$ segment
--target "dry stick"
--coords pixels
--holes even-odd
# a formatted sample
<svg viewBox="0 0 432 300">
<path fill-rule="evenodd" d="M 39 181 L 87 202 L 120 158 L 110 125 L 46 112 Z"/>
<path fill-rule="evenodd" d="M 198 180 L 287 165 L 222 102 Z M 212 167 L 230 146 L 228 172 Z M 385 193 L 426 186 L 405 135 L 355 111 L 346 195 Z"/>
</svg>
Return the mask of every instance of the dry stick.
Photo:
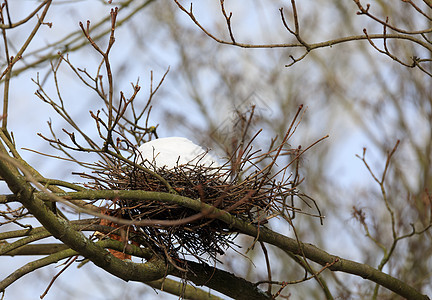
<svg viewBox="0 0 432 300">
<path fill-rule="evenodd" d="M 268 280 L 269 281 L 268 286 L 267 293 L 271 294 L 272 287 L 272 283 L 271 267 L 268 255 L 268 252 L 266 248 L 264 243 L 260 241 L 260 245 L 264 254 L 265 259 L 266 263 Z"/>
<path fill-rule="evenodd" d="M 4 75 L 8 75 L 7 76 L 5 80 L 5 85 L 3 105 L 2 127 L 2 128 L 5 132 L 7 130 L 7 126 L 8 100 L 8 96 L 10 77 L 10 71 L 12 67 L 11 60 L 9 56 L 9 49 L 7 40 L 6 35 L 6 31 L 3 27 L 2 29 L 2 33 L 5 50 L 5 54 L 7 62 L 7 67 L 4 71 L 0 77 L 0 81 L 2 79 Z M 0 19 L 1 25 L 5 25 L 4 22 L 3 7 L 0 7 Z M 6 1 L 6 9 L 8 9 L 8 5 Z"/>
<path fill-rule="evenodd" d="M 307 276 L 307 272 L 309 271 L 319 284 L 323 290 L 327 297 L 327 299 L 332 299 L 331 294 L 329 294 L 329 291 L 326 284 L 317 274 L 309 263 L 302 246 L 300 245 L 302 244 L 299 237 L 296 229 L 291 219 L 284 215 L 281 216 L 290 224 L 292 228 L 297 242 L 299 247 L 300 254 L 302 257 L 302 263 L 304 264 L 303 268 L 304 267 L 306 272 L 305 277 Z M 337 261 L 335 259 L 333 263 Z"/>
<path fill-rule="evenodd" d="M 367 7 L 365 8 L 362 6 L 359 0 L 353 0 L 357 6 L 358 6 L 359 10 L 356 15 L 365 15 L 367 16 L 376 22 L 388 27 L 393 30 L 400 33 L 405 34 L 415 35 L 424 33 L 428 33 L 432 32 L 432 28 L 429 28 L 425 30 L 413 31 L 411 31 L 405 30 L 389 24 L 385 21 L 382 20 L 369 12 L 370 4 L 367 4 Z M 427 16 L 424 12 L 422 14 Z M 404 0 L 403 0 L 403 2 L 408 2 Z M 430 19 L 430 16 L 426 18 Z"/>
<path fill-rule="evenodd" d="M 91 44 L 95 50 L 96 50 L 102 55 L 106 70 L 108 78 L 108 85 L 109 89 L 108 94 L 108 111 L 109 115 L 108 120 L 108 137 L 107 142 L 111 144 L 110 138 L 111 132 L 113 128 L 113 87 L 114 89 L 113 82 L 113 78 L 110 64 L 109 59 L 109 53 L 115 41 L 114 35 L 116 23 L 116 19 L 118 12 L 117 6 L 115 9 L 111 9 L 111 32 L 107 48 L 105 52 L 100 49 L 90 35 L 90 22 L 91 21 L 87 20 L 87 26 L 85 29 L 82 22 L 78 23 L 83 32 L 85 36 Z"/>
<path fill-rule="evenodd" d="M 268 284 L 274 284 L 281 285 L 281 287 L 277 293 L 273 295 L 273 299 L 275 299 L 279 296 L 282 291 L 282 289 L 289 285 L 297 284 L 303 282 L 307 281 L 315 277 L 314 276 L 313 274 L 312 276 L 306 277 L 302 279 L 290 281 L 281 281 L 283 282 L 277 281 L 269 281 L 265 280 L 256 282 L 255 285 L 258 286 L 258 285 L 267 283 Z M 316 271 L 317 276 L 325 270 L 331 267 L 336 261 L 335 262 L 327 264 L 323 267 L 317 272 Z"/>
<path fill-rule="evenodd" d="M 289 27 L 284 17 L 283 12 L 283 8 L 280 8 L 280 12 L 282 21 L 284 26 L 290 33 L 294 35 L 298 42 L 304 46 L 306 50 L 305 56 L 311 51 L 309 44 L 307 43 L 301 38 L 300 33 L 300 29 L 299 24 L 298 17 L 295 0 L 291 0 L 291 3 L 293 11 L 294 27 L 295 27 L 294 31 Z M 301 59 L 302 58 L 298 59 L 301 60 Z"/>
<path fill-rule="evenodd" d="M 231 11 L 229 15 L 229 17 L 227 14 L 225 10 L 224 3 L 225 2 L 224 0 L 220 0 L 221 9 L 226 21 L 230 37 L 233 43 L 236 43 L 232 29 L 231 23 L 232 13 Z"/>
<path fill-rule="evenodd" d="M 278 157 L 282 149 L 284 144 L 286 143 L 290 136 L 291 131 L 299 114 L 303 107 L 303 105 L 300 105 L 290 125 L 280 146 L 276 149 L 271 152 L 276 151 L 276 153 L 273 158 L 271 162 L 265 167 L 261 170 L 252 176 L 251 179 L 265 172 L 263 171 L 267 171 L 266 172 L 263 176 L 268 176 L 268 175 L 271 171 L 274 164 L 275 164 Z M 265 181 L 261 181 L 259 188 L 261 188 Z M 297 127 L 296 125 L 293 132 L 294 132 Z"/>
<path fill-rule="evenodd" d="M 430 20 L 432 19 L 430 16 L 429 16 L 413 3 L 412 0 L 404 0 L 405 3 L 408 3 Z M 429 0 L 423 0 L 424 3 L 432 9 L 432 2 Z"/>
<path fill-rule="evenodd" d="M 59 156 L 57 155 L 53 155 L 45 153 L 32 149 L 24 147 L 20 149 L 24 150 L 29 151 L 39 155 L 45 156 L 51 158 L 62 160 L 70 162 L 76 162 L 76 160 L 72 158 L 68 158 Z M 81 162 L 82 165 L 88 168 L 89 168 L 94 164 L 90 163 Z M 79 186 L 74 186 L 77 187 Z"/>
<path fill-rule="evenodd" d="M 36 81 L 34 79 L 33 82 L 38 86 L 38 90 L 34 94 L 39 97 L 42 101 L 50 105 L 57 113 L 83 137 L 92 149 L 100 149 L 97 145 L 90 137 L 85 134 L 82 130 L 73 120 L 69 114 L 66 110 L 64 106 L 57 77 L 57 70 L 52 66 L 53 75 L 58 98 L 59 98 L 60 104 L 58 104 L 47 95 L 42 87 L 38 77 Z M 52 143 L 58 144 L 62 146 L 68 148 L 58 140 L 52 141 L 44 137 L 40 133 L 38 135 Z M 50 130 L 54 137 L 53 130 Z M 60 149 L 64 152 L 66 151 Z"/>
<path fill-rule="evenodd" d="M 404 62 L 401 60 L 396 56 L 390 53 L 390 52 L 387 45 L 387 28 L 384 24 L 383 33 L 384 36 L 383 39 L 384 50 L 382 50 L 377 46 L 376 46 L 374 42 L 370 39 L 366 29 L 364 27 L 363 31 L 365 35 L 368 39 L 369 44 L 376 50 L 380 53 L 386 55 L 395 61 L 402 65 L 406 67 L 412 68 L 416 66 L 415 59 L 413 59 L 413 63 L 409 64 Z"/>
<path fill-rule="evenodd" d="M 40 297 L 40 299 L 43 299 L 48 292 L 51 287 L 56 279 L 71 265 L 77 260 L 78 256 L 73 257 L 75 258 L 70 259 L 70 261 L 66 263 L 66 264 L 52 279 L 44 292 Z"/>
<path fill-rule="evenodd" d="M 325 136 L 317 140 L 311 144 L 306 148 L 300 152 L 292 159 L 290 163 L 281 170 L 279 171 L 270 178 L 272 179 L 280 173 L 285 169 L 288 167 L 295 161 L 303 154 L 311 148 L 325 139 L 326 139 L 330 136 L 328 135 Z"/>
<path fill-rule="evenodd" d="M 381 261 L 378 266 L 378 270 L 382 270 L 386 263 L 388 262 L 396 247 L 396 245 L 399 240 L 396 230 L 396 223 L 395 216 L 394 212 L 389 203 L 384 183 L 390 164 L 391 159 L 396 151 L 400 142 L 398 139 L 395 145 L 392 150 L 388 153 L 383 173 L 382 174 L 381 179 L 378 179 L 367 162 L 365 157 L 366 153 L 366 148 L 363 149 L 363 155 L 362 160 L 372 177 L 378 184 L 380 186 L 381 192 L 386 208 L 390 215 L 391 221 L 391 228 L 392 232 L 393 242 L 388 252 L 387 248 L 382 245 L 370 235 L 367 226 L 363 221 L 364 226 L 368 235 L 383 251 L 384 255 Z M 377 295 L 378 295 L 379 285 L 376 283 L 373 295 L 373 299 L 376 299 Z"/>
</svg>

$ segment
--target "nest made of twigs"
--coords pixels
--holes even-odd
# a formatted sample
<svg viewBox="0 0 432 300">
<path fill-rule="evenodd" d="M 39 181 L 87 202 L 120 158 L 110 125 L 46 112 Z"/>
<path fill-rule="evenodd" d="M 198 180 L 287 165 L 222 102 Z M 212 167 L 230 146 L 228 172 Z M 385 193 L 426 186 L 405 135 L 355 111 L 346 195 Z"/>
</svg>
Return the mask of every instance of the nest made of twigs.
<svg viewBox="0 0 432 300">
<path fill-rule="evenodd" d="M 226 211 L 236 217 L 259 226 L 261 222 L 265 222 L 264 215 L 287 197 L 293 194 L 293 190 L 285 188 L 271 180 L 258 171 L 251 174 L 241 181 L 231 175 L 229 171 L 224 168 L 213 168 L 202 166 L 181 165 L 172 169 L 160 168 L 155 168 L 150 172 L 137 166 L 118 161 L 109 165 L 105 165 L 94 175 L 81 175 L 94 180 L 88 185 L 95 189 L 138 190 L 167 193 L 174 190 L 178 194 Z M 172 225 L 166 226 L 157 225 L 145 226 L 134 225 L 129 231 L 129 239 L 143 246 L 150 247 L 155 251 L 171 258 L 183 257 L 190 254 L 199 260 L 208 260 L 202 256 L 206 253 L 209 258 L 216 260 L 217 253 L 222 255 L 227 248 L 231 246 L 236 235 L 229 225 L 209 215 L 198 218 L 192 218 L 200 212 L 174 203 L 166 203 L 156 200 L 140 200 L 118 199 L 109 204 L 108 214 L 125 219 L 137 221 L 146 220 L 166 220 L 173 221 Z M 158 173 L 156 177 L 153 172 Z"/>
</svg>

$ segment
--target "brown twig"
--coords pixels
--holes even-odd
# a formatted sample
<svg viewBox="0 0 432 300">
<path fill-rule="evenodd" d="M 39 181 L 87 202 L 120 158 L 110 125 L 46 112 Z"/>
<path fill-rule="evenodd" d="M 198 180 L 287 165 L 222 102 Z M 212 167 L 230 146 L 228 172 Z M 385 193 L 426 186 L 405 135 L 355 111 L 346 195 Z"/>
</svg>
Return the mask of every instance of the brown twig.
<svg viewBox="0 0 432 300">
<path fill-rule="evenodd" d="M 56 279 L 70 266 L 77 260 L 78 256 L 75 256 L 75 257 L 68 259 L 68 260 L 65 264 L 65 265 L 52 279 L 46 289 L 43 293 L 44 294 L 40 295 L 40 299 L 43 299 L 46 295 Z"/>
</svg>

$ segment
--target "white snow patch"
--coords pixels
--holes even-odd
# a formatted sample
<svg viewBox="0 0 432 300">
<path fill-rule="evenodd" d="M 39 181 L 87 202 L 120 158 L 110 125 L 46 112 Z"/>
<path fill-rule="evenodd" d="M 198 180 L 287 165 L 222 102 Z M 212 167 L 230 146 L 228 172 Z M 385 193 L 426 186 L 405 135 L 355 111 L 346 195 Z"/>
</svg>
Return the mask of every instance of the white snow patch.
<svg viewBox="0 0 432 300">
<path fill-rule="evenodd" d="M 139 147 L 139 154 L 137 159 L 137 163 L 149 168 L 151 167 L 172 169 L 179 166 L 186 165 L 198 165 L 210 168 L 219 168 L 220 166 L 216 159 L 211 156 L 208 152 L 188 139 L 181 137 L 168 137 L 166 138 L 161 138 L 145 143 Z"/>
</svg>

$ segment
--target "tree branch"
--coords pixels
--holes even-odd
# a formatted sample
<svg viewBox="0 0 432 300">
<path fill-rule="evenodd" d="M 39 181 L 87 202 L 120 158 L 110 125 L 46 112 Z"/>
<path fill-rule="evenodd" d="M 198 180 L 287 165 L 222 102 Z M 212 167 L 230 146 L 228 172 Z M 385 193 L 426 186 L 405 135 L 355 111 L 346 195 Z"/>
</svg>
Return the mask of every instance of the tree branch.
<svg viewBox="0 0 432 300">
<path fill-rule="evenodd" d="M 257 300 L 262 299 L 272 299 L 271 295 L 268 294 L 261 290 L 255 285 L 250 282 L 231 273 L 210 266 L 189 261 L 187 264 L 189 269 L 187 275 L 187 279 L 192 281 L 195 284 L 201 286 L 205 286 L 229 296 L 234 299 L 244 300 L 255 299 Z M 180 277 L 182 274 L 177 269 L 173 269 L 171 274 Z"/>
</svg>

